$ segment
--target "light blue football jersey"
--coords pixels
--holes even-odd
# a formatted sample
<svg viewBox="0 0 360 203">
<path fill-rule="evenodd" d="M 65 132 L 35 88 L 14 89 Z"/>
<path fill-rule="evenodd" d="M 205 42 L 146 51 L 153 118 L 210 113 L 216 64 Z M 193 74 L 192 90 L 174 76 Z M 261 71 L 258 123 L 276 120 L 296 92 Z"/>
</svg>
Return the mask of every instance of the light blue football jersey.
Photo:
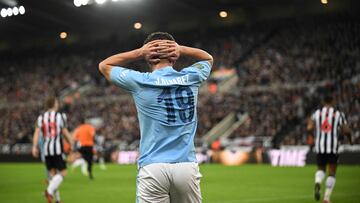
<svg viewBox="0 0 360 203">
<path fill-rule="evenodd" d="M 197 126 L 197 105 L 198 91 L 201 84 L 209 77 L 211 69 L 211 64 L 206 61 L 201 61 L 179 71 L 175 70 L 170 66 L 151 72 L 143 73 L 121 67 L 115 67 L 111 70 L 110 77 L 112 83 L 129 91 L 132 95 L 136 105 L 140 128 L 140 156 L 138 162 L 139 167 L 154 163 L 196 162 L 194 142 Z"/>
</svg>

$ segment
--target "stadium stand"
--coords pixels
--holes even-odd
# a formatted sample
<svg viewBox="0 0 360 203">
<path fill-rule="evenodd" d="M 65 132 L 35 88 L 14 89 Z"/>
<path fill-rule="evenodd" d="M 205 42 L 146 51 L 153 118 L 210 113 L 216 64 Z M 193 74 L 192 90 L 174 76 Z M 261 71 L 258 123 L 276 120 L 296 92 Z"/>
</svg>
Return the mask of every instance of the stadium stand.
<svg viewBox="0 0 360 203">
<path fill-rule="evenodd" d="M 277 27 L 265 26 L 261 29 L 252 29 L 245 27 L 230 30 L 219 36 L 215 30 L 213 37 L 206 37 L 206 33 L 187 38 L 181 35 L 180 40 L 205 49 L 215 56 L 215 70 L 237 68 L 238 82 L 233 92 L 211 94 L 207 91 L 199 97 L 199 115 L 198 140 L 231 112 L 248 113 L 250 118 L 231 134 L 230 138 L 246 137 L 250 136 L 275 138 L 275 145 L 293 145 L 306 143 L 305 130 L 306 118 L 323 96 L 325 89 L 330 90 L 337 100 L 340 108 L 348 115 L 348 120 L 354 132 L 355 143 L 360 143 L 359 121 L 360 109 L 359 99 L 360 89 L 359 75 L 360 71 L 359 50 L 360 38 L 356 33 L 360 32 L 359 24 L 354 22 L 332 21 L 319 23 L 309 22 L 306 27 L 296 25 Z M 0 144 L 30 143 L 35 118 L 41 108 L 40 98 L 53 92 L 60 95 L 65 105 L 63 109 L 68 115 L 71 130 L 77 125 L 81 116 L 92 117 L 100 117 L 106 122 L 100 130 L 107 140 L 119 140 L 129 144 L 139 139 L 139 132 L 136 115 L 136 110 L 128 94 L 99 78 L 99 74 L 96 67 L 101 58 L 116 51 L 116 47 L 124 44 L 120 42 L 100 50 L 99 43 L 78 46 L 69 53 L 67 47 L 44 51 L 36 57 L 22 54 L 25 60 L 18 62 L 14 56 L 0 62 L 0 67 L 9 67 L 1 70 L 0 87 L 1 98 L 0 103 Z M 133 64 L 141 71 L 145 64 Z M 179 60 L 178 66 L 188 62 Z M 136 44 L 134 39 L 128 46 Z"/>
</svg>

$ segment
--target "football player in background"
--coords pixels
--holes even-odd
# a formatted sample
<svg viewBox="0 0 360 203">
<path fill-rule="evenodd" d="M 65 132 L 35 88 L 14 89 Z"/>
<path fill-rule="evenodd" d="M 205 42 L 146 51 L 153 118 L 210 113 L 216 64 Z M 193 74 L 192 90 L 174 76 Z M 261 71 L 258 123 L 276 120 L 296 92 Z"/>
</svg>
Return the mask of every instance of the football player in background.
<svg viewBox="0 0 360 203">
<path fill-rule="evenodd" d="M 54 97 L 49 97 L 46 101 L 46 106 L 47 110 L 38 117 L 33 138 L 32 155 L 37 158 L 39 155 L 39 141 L 41 136 L 42 142 L 41 151 L 43 154 L 45 161 L 46 167 L 49 173 L 49 183 L 47 188 L 44 193 L 48 203 L 52 202 L 53 198 L 67 173 L 66 168 L 66 164 L 64 155 L 63 140 L 64 137 L 69 143 L 73 143 L 72 142 L 71 136 L 67 128 L 66 116 L 62 113 L 58 112 L 59 106 L 58 100 Z M 57 196 L 55 201 L 60 202 L 60 196 L 61 195 Z"/>
<path fill-rule="evenodd" d="M 313 136 L 315 133 L 315 151 L 317 154 L 317 161 L 318 169 L 315 175 L 315 192 L 314 196 L 316 201 L 320 200 L 320 187 L 323 181 L 326 176 L 326 168 L 328 165 L 328 176 L 326 179 L 326 188 L 323 203 L 330 203 L 330 198 L 335 185 L 336 179 L 336 173 L 338 162 L 339 157 L 338 153 L 338 149 L 340 145 L 340 138 L 342 134 L 347 136 L 349 140 L 350 144 L 352 144 L 351 131 L 348 125 L 344 113 L 340 111 L 335 107 L 333 98 L 329 95 L 324 98 L 323 105 L 320 109 L 318 109 L 312 114 L 311 118 L 308 122 L 307 129 L 309 136 Z"/>
</svg>

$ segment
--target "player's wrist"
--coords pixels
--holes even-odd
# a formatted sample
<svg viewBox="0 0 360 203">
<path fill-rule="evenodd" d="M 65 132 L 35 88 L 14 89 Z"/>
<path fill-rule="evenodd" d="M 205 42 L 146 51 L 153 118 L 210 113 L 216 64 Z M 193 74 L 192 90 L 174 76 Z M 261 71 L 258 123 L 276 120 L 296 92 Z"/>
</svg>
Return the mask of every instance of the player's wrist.
<svg viewBox="0 0 360 203">
<path fill-rule="evenodd" d="M 139 48 L 137 49 L 136 49 L 132 51 L 131 50 L 131 55 L 130 57 L 132 58 L 131 61 L 143 59 L 145 55 L 143 48 Z"/>
<path fill-rule="evenodd" d="M 146 56 L 144 49 L 144 47 L 142 47 L 134 50 L 135 54 L 137 57 L 138 58 L 145 58 L 145 54 Z"/>
<path fill-rule="evenodd" d="M 178 45 L 178 48 L 180 55 L 187 55 L 186 51 L 186 47 L 181 45 Z"/>
</svg>

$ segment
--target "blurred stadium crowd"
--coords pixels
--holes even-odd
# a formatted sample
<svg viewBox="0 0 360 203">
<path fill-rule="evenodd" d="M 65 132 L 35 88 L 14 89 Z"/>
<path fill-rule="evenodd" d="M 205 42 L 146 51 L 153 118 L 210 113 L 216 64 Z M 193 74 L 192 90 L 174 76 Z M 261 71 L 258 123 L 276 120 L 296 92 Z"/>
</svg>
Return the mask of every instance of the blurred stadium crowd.
<svg viewBox="0 0 360 203">
<path fill-rule="evenodd" d="M 228 92 L 210 93 L 204 90 L 199 97 L 198 112 L 199 117 L 198 138 L 205 134 L 232 111 L 241 114 L 247 113 L 249 117 L 242 125 L 231 134 L 231 138 L 252 136 L 261 137 L 281 137 L 280 144 L 289 145 L 306 144 L 306 120 L 312 111 L 319 106 L 324 94 L 332 94 L 340 110 L 344 111 L 354 132 L 355 143 L 360 143 L 360 35 L 360 23 L 337 20 L 314 23 L 315 22 L 278 26 L 265 26 L 261 29 L 252 29 L 245 27 L 233 28 L 227 31 L 215 31 L 208 37 L 208 32 L 199 34 L 191 39 L 181 38 L 180 42 L 208 50 L 215 58 L 214 70 L 229 69 L 236 69 L 238 74 L 237 87 Z M 0 144 L 30 143 L 36 117 L 42 110 L 42 102 L 46 95 L 56 92 L 63 100 L 63 110 L 68 116 L 70 129 L 74 129 L 82 117 L 102 117 L 104 124 L 97 133 L 104 135 L 107 140 L 115 140 L 130 143 L 139 139 L 139 129 L 136 116 L 136 110 L 129 94 L 102 80 L 96 68 L 99 61 L 109 55 L 119 51 L 118 46 L 122 49 L 134 48 L 133 44 L 124 45 L 124 42 L 114 43 L 108 42 L 96 43 L 89 45 L 78 45 L 74 48 L 59 48 L 9 55 L 0 62 L 0 95 Z M 139 70 L 144 71 L 145 63 L 132 64 Z M 191 61 L 181 60 L 176 66 L 180 67 L 184 64 L 190 65 Z"/>
</svg>

